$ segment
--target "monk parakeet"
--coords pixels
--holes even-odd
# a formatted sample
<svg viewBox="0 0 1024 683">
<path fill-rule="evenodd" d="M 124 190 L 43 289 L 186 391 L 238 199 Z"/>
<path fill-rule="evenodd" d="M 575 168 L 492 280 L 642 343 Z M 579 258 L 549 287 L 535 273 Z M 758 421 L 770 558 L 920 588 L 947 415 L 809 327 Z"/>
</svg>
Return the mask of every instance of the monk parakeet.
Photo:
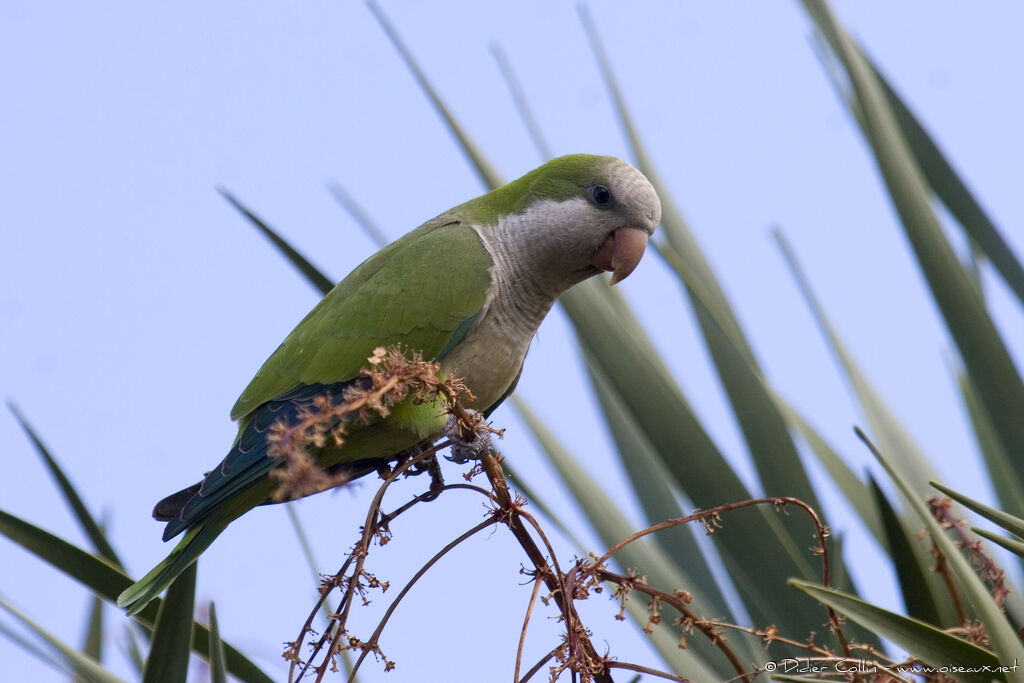
<svg viewBox="0 0 1024 683">
<path fill-rule="evenodd" d="M 321 395 L 341 396 L 377 347 L 399 346 L 440 362 L 442 373 L 456 372 L 476 398 L 467 407 L 488 414 L 515 388 L 532 337 L 559 295 L 571 286 L 601 272 L 610 270 L 612 285 L 629 275 L 640 261 L 649 237 L 660 221 L 661 205 L 651 183 L 632 165 L 610 156 L 574 155 L 556 158 L 514 181 L 441 214 L 371 256 L 332 289 L 295 328 L 264 364 L 234 405 L 230 416 L 239 423 L 239 433 L 226 458 L 199 483 L 159 502 L 153 516 L 166 522 L 164 541 L 184 532 L 184 537 L 164 561 L 120 595 L 117 603 L 135 615 L 187 568 L 236 517 L 269 500 L 278 481 L 268 473 L 283 462 L 268 455 L 268 430 L 277 421 L 293 422 Z M 406 401 L 395 406 L 386 418 L 349 424 L 341 447 L 328 443 L 313 454 L 322 468 L 349 468 L 356 477 L 418 445 L 434 441 L 444 432 L 447 416 L 435 405 Z"/>
</svg>

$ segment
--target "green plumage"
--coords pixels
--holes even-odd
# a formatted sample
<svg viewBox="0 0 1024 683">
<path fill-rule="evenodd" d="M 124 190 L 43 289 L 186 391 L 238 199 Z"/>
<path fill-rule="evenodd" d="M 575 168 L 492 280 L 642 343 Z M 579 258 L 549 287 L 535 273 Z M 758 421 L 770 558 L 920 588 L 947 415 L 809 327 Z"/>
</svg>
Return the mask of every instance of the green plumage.
<svg viewBox="0 0 1024 683">
<path fill-rule="evenodd" d="M 325 296 L 267 360 L 233 407 L 232 418 L 240 421 L 239 441 L 244 438 L 254 412 L 262 405 L 306 385 L 332 385 L 355 378 L 376 347 L 399 344 L 405 349 L 421 351 L 425 358 L 439 358 L 456 346 L 487 299 L 492 261 L 475 230 L 447 214 L 418 228 L 369 258 Z M 219 467 L 210 473 L 183 509 L 196 519 L 178 520 L 178 526 L 189 530 L 167 559 L 119 596 L 118 604 L 134 615 L 168 586 L 237 517 L 267 500 L 277 482 L 265 475 L 278 463 L 267 457 L 265 446 L 242 452 L 237 444 Z M 386 421 L 368 425 L 352 424 L 343 448 L 324 448 L 317 460 L 321 467 L 394 455 L 441 431 L 447 418 L 438 405 L 406 402 L 394 408 Z"/>
<path fill-rule="evenodd" d="M 595 184 L 614 185 L 612 175 L 623 162 L 612 157 L 597 157 L 585 154 L 576 154 L 560 157 L 510 182 L 464 204 L 452 210 L 465 219 L 477 224 L 493 224 L 499 217 L 522 212 L 529 204 L 538 200 L 548 199 L 558 201 L 585 194 L 587 188 Z"/>
<path fill-rule="evenodd" d="M 425 358 L 437 358 L 443 349 L 457 342 L 452 335 L 484 305 L 490 284 L 489 269 L 493 265 L 476 232 L 465 224 L 441 216 L 403 237 L 365 261 L 323 298 L 268 359 L 232 408 L 231 419 L 243 420 L 258 406 L 302 384 L 329 384 L 354 378 L 377 346 L 396 344 L 423 352 Z"/>
</svg>

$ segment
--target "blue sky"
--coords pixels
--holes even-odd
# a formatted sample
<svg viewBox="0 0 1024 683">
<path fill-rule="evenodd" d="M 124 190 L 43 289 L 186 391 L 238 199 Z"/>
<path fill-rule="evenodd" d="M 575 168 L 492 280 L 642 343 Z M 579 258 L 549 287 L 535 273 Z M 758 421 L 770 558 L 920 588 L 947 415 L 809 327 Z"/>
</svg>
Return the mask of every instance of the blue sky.
<svg viewBox="0 0 1024 683">
<path fill-rule="evenodd" d="M 359 3 L 225 3 L 64 5 L 0 1 L 0 394 L 17 403 L 59 457 L 137 575 L 168 551 L 148 513 L 156 499 L 191 482 L 222 457 L 235 432 L 227 411 L 262 361 L 316 300 L 315 294 L 215 191 L 224 186 L 269 221 L 332 277 L 340 278 L 375 249 L 325 189 L 340 181 L 392 238 L 483 189 L 369 11 Z M 967 493 L 990 497 L 950 372 L 952 351 L 866 147 L 815 58 L 809 21 L 797 3 L 620 3 L 608 0 L 589 5 L 648 150 L 717 272 L 771 381 L 825 433 L 858 471 L 872 467 L 850 428 L 862 420 L 769 236 L 775 225 L 788 235 L 842 336 L 943 476 Z M 502 45 L 555 153 L 590 152 L 630 157 L 572 3 L 384 3 L 385 10 L 458 118 L 499 169 L 510 179 L 540 164 L 488 48 Z M 1016 4 L 844 2 L 833 6 L 941 144 L 1017 251 L 1024 254 L 1022 178 L 1024 101 L 1020 81 L 1024 11 Z M 528 592 L 517 572 L 523 559 L 511 539 L 500 532 L 475 539 L 425 580 L 400 610 L 382 645 L 399 666 L 386 681 L 422 680 L 424 666 L 444 681 L 484 666 L 509 671 Z M 231 527 L 200 563 L 199 599 L 215 598 L 225 636 L 269 669 L 281 670 L 280 643 L 294 638 L 312 602 L 309 575 L 282 508 L 257 510 Z M 696 410 L 749 484 L 754 481 L 743 444 L 676 283 L 651 254 L 622 286 Z M 563 314 L 555 310 L 534 342 L 519 391 L 537 411 L 569 423 L 562 437 L 631 518 L 639 520 L 588 390 Z M 0 541 L 4 596 L 73 643 L 81 638 L 87 600 L 83 591 L 6 541 Z M 6 485 L 0 507 L 75 541 L 84 540 L 12 417 L 0 414 Z M 374 569 L 395 584 L 483 514 L 479 504 L 452 495 L 400 526 Z M 325 572 L 341 563 L 375 487 L 371 481 L 353 491 L 322 495 L 298 504 Z M 511 408 L 493 416 L 508 432 L 505 453 L 576 529 L 585 529 Z M 589 601 L 598 640 L 626 659 L 656 662 L 633 628 L 610 620 L 616 606 Z M 998 322 L 1021 368 L 1024 319 L 994 277 L 985 279 Z M 838 500 L 825 495 L 837 528 L 850 534 L 850 564 L 875 552 Z M 40 678 L 34 659 L 0 639 L 5 675 Z M 897 609 L 890 576 L 869 569 L 859 577 L 868 595 Z M 528 645 L 534 657 L 550 648 L 558 626 L 540 619 Z M 110 648 L 111 668 L 129 676 L 124 656 Z M 111 610 L 107 627 L 112 643 L 120 638 L 120 621 Z M 381 667 L 369 662 L 363 680 L 384 680 Z"/>
</svg>

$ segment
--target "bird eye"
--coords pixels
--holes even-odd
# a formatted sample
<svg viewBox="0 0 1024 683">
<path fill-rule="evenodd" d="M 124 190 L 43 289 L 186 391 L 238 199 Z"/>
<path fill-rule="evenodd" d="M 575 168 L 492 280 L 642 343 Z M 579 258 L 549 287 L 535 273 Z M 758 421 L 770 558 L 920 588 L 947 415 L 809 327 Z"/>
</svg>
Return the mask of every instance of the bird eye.
<svg viewBox="0 0 1024 683">
<path fill-rule="evenodd" d="M 595 203 L 601 206 L 608 205 L 611 201 L 612 198 L 610 190 L 604 185 L 593 185 L 589 187 L 590 194 Z"/>
</svg>

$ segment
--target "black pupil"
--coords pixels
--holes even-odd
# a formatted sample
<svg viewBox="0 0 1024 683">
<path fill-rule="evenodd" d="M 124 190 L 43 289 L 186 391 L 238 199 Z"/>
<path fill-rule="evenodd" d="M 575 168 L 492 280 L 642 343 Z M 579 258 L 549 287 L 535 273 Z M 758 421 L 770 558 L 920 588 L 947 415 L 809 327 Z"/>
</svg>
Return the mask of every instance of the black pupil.
<svg viewBox="0 0 1024 683">
<path fill-rule="evenodd" d="M 611 198 L 611 194 L 608 188 L 602 185 L 596 185 L 591 188 L 592 199 L 599 204 L 605 204 L 609 202 Z"/>
</svg>

